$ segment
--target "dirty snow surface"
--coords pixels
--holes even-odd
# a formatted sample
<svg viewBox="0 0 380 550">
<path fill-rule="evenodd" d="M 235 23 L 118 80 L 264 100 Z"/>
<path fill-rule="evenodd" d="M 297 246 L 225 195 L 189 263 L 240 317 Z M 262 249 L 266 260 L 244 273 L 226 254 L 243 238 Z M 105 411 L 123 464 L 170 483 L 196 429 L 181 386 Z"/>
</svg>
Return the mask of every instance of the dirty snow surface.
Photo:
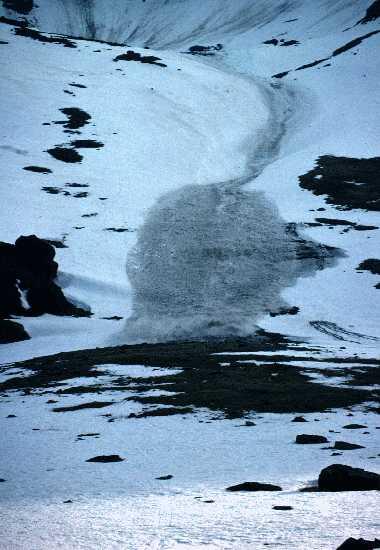
<svg viewBox="0 0 380 550">
<path fill-rule="evenodd" d="M 0 242 L 13 244 L 20 235 L 34 235 L 56 245 L 57 282 L 71 303 L 92 313 L 88 316 L 29 315 L 28 293 L 17 285 L 25 315 L 11 318 L 23 326 L 30 339 L 0 345 L 0 548 L 22 550 L 111 548 L 172 550 L 176 548 L 334 550 L 349 537 L 379 538 L 378 491 L 299 492 L 316 484 L 321 469 L 335 462 L 379 473 L 379 431 L 380 167 L 379 128 L 380 21 L 378 3 L 370 0 L 233 0 L 91 0 L 1 0 L 0 5 L 1 126 L 0 131 Z M 227 488 L 247 481 L 276 484 L 283 491 L 229 492 Z M 323 435 L 326 443 L 302 445 L 294 443 L 298 434 Z M 349 450 L 338 449 L 341 441 L 358 446 Z"/>
</svg>

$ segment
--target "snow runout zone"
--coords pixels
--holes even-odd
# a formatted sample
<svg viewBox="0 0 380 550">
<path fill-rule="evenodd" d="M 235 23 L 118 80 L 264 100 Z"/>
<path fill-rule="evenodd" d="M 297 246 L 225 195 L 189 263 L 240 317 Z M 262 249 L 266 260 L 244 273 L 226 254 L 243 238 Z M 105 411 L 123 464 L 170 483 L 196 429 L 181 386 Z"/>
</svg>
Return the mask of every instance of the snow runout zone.
<svg viewBox="0 0 380 550">
<path fill-rule="evenodd" d="M 0 5 L 1 134 L 0 241 L 13 244 L 20 235 L 37 235 L 53 248 L 59 268 L 56 283 L 72 307 L 93 312 L 92 316 L 30 315 L 27 293 L 19 276 L 12 287 L 19 309 L 0 318 L 0 346 L 0 430 L 2 434 L 0 474 L 1 548 L 20 550 L 117 548 L 174 550 L 207 547 L 211 550 L 263 550 L 269 546 L 294 550 L 335 550 L 347 541 L 372 540 L 379 534 L 372 510 L 378 509 L 380 363 L 379 304 L 379 149 L 378 145 L 379 1 L 272 0 L 90 0 L 1 0 Z M 0 285 L 0 309 L 4 306 L 5 284 Z"/>
</svg>

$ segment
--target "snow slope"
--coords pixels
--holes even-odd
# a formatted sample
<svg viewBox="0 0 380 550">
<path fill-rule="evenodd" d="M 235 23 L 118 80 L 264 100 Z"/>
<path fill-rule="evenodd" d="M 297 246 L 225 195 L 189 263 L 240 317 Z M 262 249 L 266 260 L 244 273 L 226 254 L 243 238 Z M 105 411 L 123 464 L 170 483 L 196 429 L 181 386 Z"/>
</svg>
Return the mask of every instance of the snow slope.
<svg viewBox="0 0 380 550">
<path fill-rule="evenodd" d="M 42 31 L 73 36 L 72 47 L 16 35 L 14 25 L 0 23 L 1 96 L 2 100 L 0 214 L 1 240 L 12 242 L 21 234 L 35 233 L 40 237 L 61 240 L 67 248 L 58 248 L 59 282 L 69 297 L 92 308 L 92 318 L 42 317 L 20 319 L 33 338 L 25 342 L 0 347 L 0 364 L 63 351 L 135 341 L 251 334 L 259 327 L 308 340 L 316 361 L 307 361 L 308 346 L 289 346 L 279 364 L 304 366 L 317 382 L 327 383 L 320 369 L 339 368 L 329 383 L 346 388 L 337 359 L 377 355 L 379 346 L 377 276 L 356 269 L 364 259 L 379 257 L 378 229 L 359 231 L 348 225 L 306 225 L 321 217 L 368 226 L 380 226 L 377 211 L 340 210 L 299 186 L 298 177 L 312 169 L 319 155 L 378 157 L 379 100 L 378 89 L 380 33 L 371 35 L 360 44 L 329 59 L 333 52 L 352 40 L 380 29 L 379 19 L 358 26 L 371 2 L 362 0 L 233 0 L 91 0 L 40 0 L 26 13 L 18 13 L 1 1 L 0 16 L 25 17 Z M 291 423 L 294 414 L 249 414 L 246 419 L 228 419 L 204 409 L 186 415 L 127 418 L 142 409 L 134 399 L 133 380 L 178 373 L 151 365 L 98 365 L 99 376 L 58 381 L 27 393 L 5 391 L 1 407 L 1 548 L 30 549 L 58 548 L 197 549 L 285 548 L 289 550 L 334 550 L 349 536 L 373 538 L 379 534 L 374 510 L 379 509 L 377 492 L 299 493 L 298 489 L 314 481 L 321 469 L 334 461 L 379 472 L 378 414 L 362 406 L 305 414 L 306 424 Z M 333 261 L 295 262 L 292 245 L 295 228 L 314 248 L 321 242 L 344 252 Z M 95 139 L 105 146 L 78 150 L 84 161 L 70 164 L 54 159 L 46 150 L 78 139 Z M 295 436 L 301 433 L 325 435 L 330 444 L 343 439 L 363 447 L 335 455 L 323 445 L 294 445 Z M 283 492 L 246 494 L 225 492 L 227 486 L 249 480 L 280 484 Z M 80 108 L 92 117 L 78 134 L 65 133 L 63 107 Z M 99 399 L 99 390 L 122 384 L 124 375 L 133 390 L 102 391 L 105 407 L 55 412 L 55 406 L 77 406 Z M 157 56 L 162 65 L 112 59 L 131 48 L 143 56 Z M 257 354 L 236 352 L 235 367 L 261 364 L 265 351 Z M 0 367 L 0 382 L 31 373 L 16 364 Z M 117 453 L 126 460 L 113 464 L 86 463 L 94 455 Z M 191 56 L 190 46 L 223 44 L 209 56 Z M 22 170 L 29 165 L 48 167 L 53 173 L 41 174 Z M 228 369 L 235 354 L 220 354 L 220 365 Z M 160 382 L 139 397 L 161 395 Z M 324 58 L 325 62 L 299 71 L 294 70 Z M 273 510 L 274 505 L 291 505 L 292 511 Z M 356 422 L 364 427 L 351 431 L 343 426 Z M 95 41 L 127 42 L 130 46 L 117 46 Z M 357 361 L 356 369 L 377 368 Z M 299 42 L 282 46 L 280 40 Z"/>
<path fill-rule="evenodd" d="M 378 213 L 358 210 L 343 213 L 298 186 L 298 176 L 310 170 L 320 154 L 360 157 L 377 156 L 379 115 L 376 81 L 379 69 L 375 53 L 380 35 L 374 35 L 324 65 L 294 72 L 295 68 L 329 56 L 333 51 L 357 37 L 378 30 L 378 21 L 356 26 L 368 7 L 367 2 L 271 2 L 178 2 L 115 2 L 111 11 L 106 2 L 41 2 L 28 13 L 28 19 L 45 31 L 131 44 L 141 54 L 157 55 L 168 67 L 111 60 L 126 48 L 77 40 L 75 49 L 14 36 L 11 26 L 1 24 L 4 42 L 3 73 L 12 76 L 2 83 L 5 112 L 2 139 L 6 182 L 18 182 L 2 187 L 3 240 L 12 241 L 21 233 L 64 239 L 68 247 L 58 250 L 62 284 L 69 296 L 92 307 L 92 319 L 54 319 L 46 317 L 24 321 L 32 341 L 2 347 L 1 353 L 9 360 L 64 350 L 137 340 L 154 340 L 179 337 L 169 326 L 182 324 L 181 316 L 160 314 L 150 328 L 122 329 L 122 323 L 100 319 L 116 315 L 127 318 L 136 310 L 136 290 L 125 277 L 125 264 L 135 260 L 130 255 L 151 206 L 164 203 L 158 198 L 187 186 L 238 183 L 245 193 L 262 192 L 275 217 L 300 225 L 305 237 L 341 249 L 346 255 L 333 267 L 282 285 L 282 296 L 285 302 L 300 309 L 299 315 L 271 317 L 267 306 L 247 324 L 234 326 L 231 333 L 250 334 L 257 326 L 334 345 L 345 330 L 364 336 L 355 344 L 365 353 L 378 335 L 376 308 L 379 298 L 373 275 L 355 270 L 361 261 L 378 255 L 378 231 L 342 231 L 340 226 L 302 227 L 314 220 L 317 208 L 325 208 L 323 216 L 373 226 L 378 225 Z M 68 141 L 60 126 L 41 124 L 62 119 L 59 108 L 78 106 L 93 117 L 80 136 L 100 140 L 105 146 L 99 150 L 85 150 L 83 163 L 69 166 L 48 156 L 46 149 Z M 195 57 L 182 53 L 195 44 L 211 45 L 224 44 L 215 56 Z M 218 310 L 214 302 L 202 323 L 224 324 L 228 303 Z M 26 163 L 47 166 L 53 170 L 51 176 L 22 172 Z M 89 185 L 87 198 L 77 198 L 66 184 L 72 182 Z M 312 327 L 319 321 L 337 326 L 337 334 L 320 334 Z M 218 238 L 213 245 L 225 249 L 233 238 L 238 249 L 243 244 L 238 234 L 229 241 Z M 273 38 L 300 42 L 287 46 L 262 43 Z M 256 209 L 239 210 L 238 217 L 258 217 Z M 139 50 L 135 45 L 165 48 L 165 52 Z M 196 322 L 192 333 L 184 330 L 185 337 L 203 335 Z M 40 191 L 42 187 L 58 187 L 58 195 Z M 28 124 L 18 115 L 28 104 Z M 164 248 L 169 244 L 167 232 L 159 240 Z M 272 78 L 277 73 L 292 71 L 282 79 Z M 15 16 L 15 12 L 2 7 L 5 16 Z M 206 216 L 216 217 L 215 204 Z M 69 87 L 74 81 L 88 88 Z M 168 311 L 175 310 L 175 303 L 168 302 Z M 194 201 L 204 200 L 195 190 Z M 28 193 L 28 202 L 19 199 Z M 175 288 L 175 278 L 167 284 Z M 232 235 L 229 223 L 225 233 Z M 160 225 L 153 230 L 160 235 Z"/>
</svg>

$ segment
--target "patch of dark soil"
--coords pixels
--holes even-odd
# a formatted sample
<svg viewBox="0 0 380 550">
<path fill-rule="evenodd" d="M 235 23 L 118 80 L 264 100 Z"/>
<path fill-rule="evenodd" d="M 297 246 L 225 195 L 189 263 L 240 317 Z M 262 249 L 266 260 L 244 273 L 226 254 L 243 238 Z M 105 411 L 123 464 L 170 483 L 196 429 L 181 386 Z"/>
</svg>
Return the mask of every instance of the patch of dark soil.
<svg viewBox="0 0 380 550">
<path fill-rule="evenodd" d="M 5 320 L 0 318 L 0 344 L 4 344 L 17 342 L 26 340 L 30 339 L 30 337 L 21 324 L 10 320 Z"/>
<path fill-rule="evenodd" d="M 103 44 L 111 46 L 116 46 L 123 47 L 128 46 L 127 44 L 103 40 L 99 39 L 95 39 L 87 37 L 85 38 L 80 36 L 68 35 L 67 36 L 67 37 L 73 40 L 77 41 L 92 42 L 100 44 Z M 82 74 L 81 74 L 78 76 L 86 76 Z"/>
<path fill-rule="evenodd" d="M 108 463 L 119 462 L 126 460 L 118 455 L 99 455 L 86 460 L 86 462 L 104 463 Z"/>
<path fill-rule="evenodd" d="M 82 84 L 74 83 L 69 83 L 69 86 L 80 88 L 86 88 L 88 87 Z"/>
<path fill-rule="evenodd" d="M 272 45 L 277 46 L 279 44 L 279 40 L 275 38 L 269 40 L 267 40 L 263 42 L 263 44 L 268 45 Z"/>
<path fill-rule="evenodd" d="M 88 124 L 92 117 L 82 109 L 75 107 L 70 107 L 66 108 L 59 109 L 67 117 L 68 121 L 54 121 L 55 124 L 61 124 L 66 128 L 70 130 L 77 130 L 83 127 Z"/>
<path fill-rule="evenodd" d="M 281 72 L 276 74 L 271 77 L 274 78 L 280 79 L 288 75 L 290 71 L 283 71 L 285 72 Z"/>
<path fill-rule="evenodd" d="M 81 410 L 86 409 L 102 408 L 107 407 L 114 404 L 114 402 L 96 401 L 92 401 L 94 402 L 82 403 L 77 405 L 60 407 L 52 408 L 53 412 L 69 412 Z"/>
<path fill-rule="evenodd" d="M 339 55 L 359 45 L 365 40 L 376 34 L 380 33 L 380 30 L 375 30 L 365 35 L 358 37 L 355 39 L 349 42 L 343 46 L 337 49 L 332 53 L 332 57 L 338 56 Z"/>
<path fill-rule="evenodd" d="M 127 53 L 119 55 L 113 59 L 114 62 L 123 61 L 137 61 L 146 64 L 150 64 L 162 67 L 167 67 L 167 64 L 157 62 L 162 60 L 158 57 L 152 56 L 144 56 L 139 53 L 132 51 L 134 50 L 128 50 Z"/>
<path fill-rule="evenodd" d="M 218 44 L 210 46 L 195 45 L 189 48 L 188 51 L 182 53 L 184 53 L 194 55 L 211 56 L 215 55 L 216 50 L 217 51 L 221 51 L 223 49 L 223 45 L 219 43 Z"/>
<path fill-rule="evenodd" d="M 119 233 L 127 232 L 131 231 L 127 228 L 122 228 L 108 227 L 110 228 L 105 228 L 104 231 L 109 231 Z"/>
<path fill-rule="evenodd" d="M 280 46 L 295 46 L 300 44 L 300 42 L 296 40 L 292 39 L 293 40 L 284 41 L 286 40 L 281 40 Z"/>
<path fill-rule="evenodd" d="M 325 155 L 318 158 L 315 167 L 305 174 L 299 177 L 300 186 L 304 189 L 311 191 L 317 196 L 326 195 L 326 202 L 335 205 L 341 210 L 360 209 L 375 211 L 380 211 L 380 187 L 379 183 L 380 163 L 380 157 L 364 159 Z"/>
<path fill-rule="evenodd" d="M 68 163 L 79 163 L 83 160 L 83 156 L 81 155 L 74 149 L 63 147 L 57 146 L 53 148 L 46 151 L 48 153 L 56 159 Z"/>
<path fill-rule="evenodd" d="M 326 61 L 331 58 L 325 58 L 317 60 L 316 60 L 307 64 L 305 64 L 295 69 L 297 71 L 306 69 L 314 67 Z"/>
<path fill-rule="evenodd" d="M 300 310 L 298 307 L 294 306 L 293 307 L 287 308 L 282 308 L 276 312 L 270 312 L 270 316 L 273 317 L 285 315 L 294 315 L 298 314 Z"/>
<path fill-rule="evenodd" d="M 189 407 L 166 407 L 164 408 L 160 408 L 148 410 L 145 410 L 140 413 L 131 413 L 127 418 L 137 418 L 158 417 L 173 416 L 173 415 L 194 413 L 193 408 Z"/>
<path fill-rule="evenodd" d="M 347 539 L 343 544 L 339 546 L 337 550 L 371 550 L 375 549 L 380 548 L 380 540 L 376 539 L 373 541 L 366 540 L 362 538 L 357 539 L 351 537 L 351 538 Z"/>
<path fill-rule="evenodd" d="M 65 37 L 53 35 L 41 34 L 38 30 L 27 27 L 20 27 L 18 26 L 15 30 L 15 34 L 19 36 L 27 37 L 40 42 L 45 43 L 49 43 L 60 44 L 66 47 L 73 48 L 77 48 L 76 44 L 71 41 Z"/>
<path fill-rule="evenodd" d="M 18 20 L 16 19 L 9 18 L 2 16 L 0 16 L 0 23 L 1 23 L 17 27 L 21 28 L 25 28 L 28 27 L 29 22 L 25 19 Z"/>
<path fill-rule="evenodd" d="M 74 198 L 87 198 L 89 195 L 89 193 L 87 192 L 78 192 L 73 195 Z"/>
<path fill-rule="evenodd" d="M 357 270 L 364 271 L 368 271 L 373 274 L 376 275 L 380 275 L 380 261 L 379 259 L 369 258 L 360 263 L 358 267 L 357 266 Z"/>
<path fill-rule="evenodd" d="M 67 183 L 66 182 L 65 187 L 76 188 L 88 188 L 89 186 L 89 184 L 70 183 Z"/>
<path fill-rule="evenodd" d="M 221 413 L 227 418 L 240 418 L 253 411 L 299 413 L 322 411 L 327 409 L 342 408 L 369 401 L 378 403 L 378 392 L 347 387 L 326 386 L 312 381 L 304 368 L 298 367 L 296 361 L 303 361 L 302 357 L 293 357 L 278 352 L 291 349 L 291 343 L 281 336 L 269 333 L 260 332 L 254 338 L 137 345 L 70 352 L 23 362 L 18 366 L 34 371 L 23 378 L 12 378 L 0 384 L 0 391 L 15 390 L 32 391 L 47 387 L 51 393 L 55 383 L 78 377 L 96 377 L 104 374 L 96 370 L 96 365 L 107 364 L 144 365 L 157 368 L 176 369 L 175 373 L 145 378 L 116 377 L 107 384 L 86 389 L 98 393 L 116 391 L 134 392 L 134 396 L 125 398 L 152 407 L 155 415 L 170 414 L 170 408 L 175 409 L 175 414 L 190 412 L 197 408 L 204 408 Z M 305 356 L 307 360 L 341 364 L 346 376 L 351 374 L 352 364 L 379 364 L 378 360 L 354 358 L 327 358 Z M 214 355 L 220 353 L 241 351 L 256 353 L 251 364 L 241 364 L 237 355 Z M 145 396 L 145 392 L 157 388 L 174 393 L 168 395 Z M 70 393 L 82 393 L 82 388 L 72 387 Z M 220 365 L 221 360 L 231 362 L 228 369 Z M 278 360 L 283 361 L 294 360 L 291 365 L 279 364 Z M 142 415 L 151 416 L 152 409 L 143 411 Z M 273 353 L 272 357 L 265 354 L 260 351 Z M 244 359 L 251 357 L 245 354 Z"/>
<path fill-rule="evenodd" d="M 282 488 L 279 486 L 265 483 L 255 482 L 246 482 L 233 486 L 228 487 L 226 490 L 230 492 L 248 492 L 269 491 L 282 491 Z"/>
<path fill-rule="evenodd" d="M 58 270 L 58 264 L 54 261 L 55 249 L 50 243 L 33 235 L 28 236 L 22 236 L 17 239 L 14 245 L 7 243 L 0 243 L 0 316 L 5 317 L 12 315 L 38 316 L 47 313 L 59 315 L 88 316 L 90 313 L 73 305 L 67 300 L 62 291 L 55 281 Z M 24 291 L 28 308 L 21 303 L 21 290 Z"/>
<path fill-rule="evenodd" d="M 376 0 L 367 8 L 365 16 L 356 24 L 365 24 L 375 20 L 380 17 L 380 0 Z"/>
<path fill-rule="evenodd" d="M 104 144 L 100 142 L 95 140 L 88 139 L 86 140 L 75 140 L 71 142 L 71 146 L 78 149 L 79 148 L 93 148 L 98 149 L 105 146 L 104 145 Z"/>
<path fill-rule="evenodd" d="M 52 173 L 52 170 L 44 167 L 34 166 L 27 166 L 22 169 L 28 171 L 29 171 L 37 173 L 41 173 L 45 174 Z"/>
<path fill-rule="evenodd" d="M 55 195 L 59 194 L 63 194 L 65 196 L 71 196 L 71 193 L 59 187 L 49 186 L 45 186 L 41 188 L 41 189 L 47 193 Z"/>
<path fill-rule="evenodd" d="M 106 320 L 110 320 L 119 321 L 123 319 L 123 317 L 117 316 L 112 316 L 110 317 L 102 317 L 102 319 Z"/>
<path fill-rule="evenodd" d="M 380 475 L 376 473 L 366 471 L 362 469 L 339 464 L 333 464 L 323 469 L 320 474 L 318 480 L 318 487 L 320 491 L 355 491 L 380 490 Z"/>
<path fill-rule="evenodd" d="M 296 440 L 295 443 L 300 444 L 317 444 L 326 443 L 329 441 L 326 437 L 318 435 L 314 435 L 302 434 L 296 436 Z"/>
<path fill-rule="evenodd" d="M 336 226 L 345 226 L 353 229 L 359 231 L 363 231 L 376 230 L 380 228 L 377 226 L 372 226 L 359 224 L 345 220 L 338 219 L 324 218 L 316 218 L 316 220 L 319 224 L 326 225 L 331 227 Z"/>
<path fill-rule="evenodd" d="M 34 6 L 34 4 L 33 0 L 2 0 L 2 1 L 4 8 L 12 10 L 20 14 L 25 15 L 29 14 L 32 10 Z"/>
<path fill-rule="evenodd" d="M 51 392 L 55 383 L 77 377 L 96 377 L 104 374 L 96 370 L 96 365 L 107 364 L 141 365 L 169 369 L 182 369 L 174 374 L 140 379 L 124 377 L 123 383 L 116 377 L 114 383 L 98 386 L 95 392 L 134 391 L 134 396 L 127 398 L 143 405 L 172 407 L 180 409 L 179 414 L 183 413 L 183 408 L 205 408 L 216 411 L 229 418 L 240 418 L 253 411 L 268 412 L 306 413 L 346 407 L 365 402 L 378 402 L 378 391 L 346 387 L 326 386 L 313 382 L 309 377 L 306 369 L 297 366 L 296 360 L 335 363 L 341 366 L 347 376 L 351 375 L 352 364 L 379 365 L 380 361 L 376 359 L 363 359 L 350 357 L 322 358 L 317 355 L 297 357 L 281 354 L 281 350 L 292 350 L 292 343 L 282 336 L 270 333 L 258 332 L 254 338 L 187 342 L 177 342 L 162 344 L 146 344 L 70 352 L 19 363 L 20 368 L 24 367 L 33 371 L 23 378 L 13 378 L 0 384 L 0 391 L 15 390 L 26 390 L 30 393 L 46 386 Z M 217 355 L 213 354 L 240 351 L 256 353 L 252 357 L 252 364 L 241 364 L 237 355 Z M 145 396 L 145 392 L 157 388 L 175 393 L 169 395 Z M 227 369 L 220 365 L 221 361 L 228 361 L 232 365 Z M 70 392 L 80 394 L 83 390 L 73 387 Z M 291 365 L 277 363 L 292 360 Z M 302 351 L 299 341 L 296 350 Z"/>
</svg>

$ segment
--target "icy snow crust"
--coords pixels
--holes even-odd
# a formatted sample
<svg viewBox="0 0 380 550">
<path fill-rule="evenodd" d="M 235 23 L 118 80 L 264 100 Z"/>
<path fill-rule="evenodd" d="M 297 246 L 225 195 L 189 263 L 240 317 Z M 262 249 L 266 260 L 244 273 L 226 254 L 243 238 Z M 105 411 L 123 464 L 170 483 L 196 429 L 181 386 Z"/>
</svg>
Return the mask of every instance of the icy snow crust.
<svg viewBox="0 0 380 550">
<path fill-rule="evenodd" d="M 72 300 L 92 307 L 92 319 L 44 317 L 20 320 L 33 338 L 25 342 L 0 347 L 0 364 L 59 352 L 144 340 L 153 341 L 203 335 L 248 335 L 258 327 L 299 338 L 328 357 L 375 357 L 379 348 L 378 308 L 380 291 L 374 288 L 379 279 L 368 272 L 358 273 L 355 268 L 366 258 L 379 258 L 379 231 L 342 231 L 340 227 L 304 226 L 318 216 L 380 226 L 377 212 L 337 210 L 298 185 L 298 176 L 311 170 L 318 155 L 379 157 L 378 35 L 373 35 L 357 47 L 307 70 L 294 71 L 298 67 L 330 56 L 332 52 L 357 37 L 379 29 L 379 21 L 356 26 L 370 3 L 350 0 L 283 1 L 257 0 L 117 1 L 99 0 L 40 0 L 27 17 L 39 30 L 95 40 L 128 43 L 128 47 L 73 39 L 76 49 L 15 35 L 12 26 L 0 24 L 0 52 L 2 113 L 0 210 L 1 240 L 13 242 L 21 233 L 62 240 L 67 247 L 57 249 L 61 285 Z M 305 415 L 307 424 L 290 423 L 293 415 L 266 414 L 250 416 L 257 426 L 247 427 L 241 420 L 213 419 L 205 409 L 183 417 L 127 419 L 128 414 L 141 412 L 140 404 L 123 400 L 134 392 L 103 393 L 101 399 L 118 402 L 109 407 L 54 413 L 55 391 L 84 386 L 83 395 L 61 395 L 59 405 L 76 405 L 97 399 L 96 386 L 118 376 L 149 377 L 170 372 L 146 367 L 102 364 L 97 379 L 73 379 L 29 397 L 12 392 L 3 400 L 0 427 L 2 438 L 0 479 L 2 532 L 1 549 L 85 548 L 182 548 L 239 549 L 276 547 L 291 550 L 334 550 L 349 536 L 373 538 L 379 534 L 373 511 L 379 507 L 377 493 L 299 494 L 297 489 L 314 481 L 321 469 L 335 461 L 379 472 L 378 416 L 359 407 L 348 413 L 342 410 Z M 284 225 L 296 223 L 304 239 L 340 249 L 345 253 L 327 269 L 296 269 L 291 261 L 281 270 L 266 249 L 266 262 L 259 273 L 237 254 L 227 256 L 233 242 L 239 251 L 250 249 L 257 230 L 266 243 L 279 234 L 279 253 L 291 245 L 283 239 Z M 295 436 L 301 432 L 348 440 L 366 447 L 336 456 L 318 446 L 294 446 Z M 81 149 L 82 163 L 68 164 L 52 158 L 46 151 L 78 139 L 93 139 L 105 144 L 101 149 Z M 223 489 L 248 479 L 279 484 L 285 489 L 279 494 L 229 494 Z M 62 108 L 77 107 L 92 116 L 80 135 L 64 133 Z M 238 296 L 268 272 L 274 273 L 274 292 L 259 286 L 259 306 Z M 332 366 L 301 361 L 306 351 L 292 352 L 288 362 L 307 367 L 316 381 L 335 385 L 343 383 L 339 376 L 327 379 L 312 369 Z M 112 60 L 129 49 L 159 58 L 167 67 Z M 192 315 L 193 304 L 173 302 L 172 288 L 181 294 L 185 270 L 190 297 L 199 292 L 201 309 Z M 190 46 L 224 44 L 215 56 L 197 57 L 185 53 Z M 127 460 L 117 464 L 91 464 L 84 461 L 95 455 L 116 453 Z M 213 248 L 213 257 L 182 255 L 185 237 L 187 253 L 194 242 Z M 1 381 L 30 374 L 15 363 L 1 369 Z M 269 310 L 287 305 L 300 307 L 299 314 L 270 316 Z M 273 38 L 299 41 L 298 45 L 282 47 L 262 43 Z M 51 175 L 23 171 L 28 164 L 51 168 Z M 341 427 L 352 421 L 369 427 L 349 434 Z M 273 511 L 272 505 L 293 505 L 290 512 Z M 15 13 L 0 6 L 0 15 L 16 17 Z M 254 353 L 235 359 L 254 363 Z M 108 424 L 110 409 L 120 418 Z M 175 476 L 167 482 L 155 479 L 167 474 Z M 96 436 L 77 437 L 82 433 L 100 433 Z M 281 80 L 271 76 L 289 71 Z M 151 254 L 163 247 L 158 259 Z M 167 269 L 174 251 L 175 263 Z"/>
</svg>

